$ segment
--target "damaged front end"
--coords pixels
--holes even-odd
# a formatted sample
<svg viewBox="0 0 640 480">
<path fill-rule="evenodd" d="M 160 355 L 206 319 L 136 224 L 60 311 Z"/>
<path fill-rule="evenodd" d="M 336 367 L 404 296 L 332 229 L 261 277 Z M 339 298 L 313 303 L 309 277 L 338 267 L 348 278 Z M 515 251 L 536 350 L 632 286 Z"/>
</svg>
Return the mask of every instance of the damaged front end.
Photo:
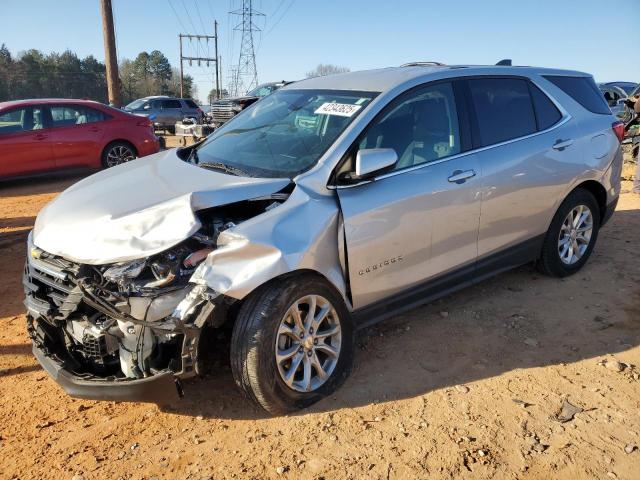
<svg viewBox="0 0 640 480">
<path fill-rule="evenodd" d="M 170 403 L 182 395 L 181 380 L 201 373 L 200 337 L 207 327 L 218 328 L 226 321 L 230 309 L 237 300 L 212 290 L 208 285 L 190 282 L 199 265 L 217 248 L 217 237 L 224 231 L 279 204 L 287 195 L 277 195 L 197 212 L 202 226 L 194 235 L 163 252 L 144 258 L 103 265 L 82 264 L 47 252 L 37 247 L 29 235 L 27 262 L 23 280 L 26 297 L 28 331 L 33 343 L 33 352 L 44 368 L 70 395 L 82 398 Z"/>
</svg>

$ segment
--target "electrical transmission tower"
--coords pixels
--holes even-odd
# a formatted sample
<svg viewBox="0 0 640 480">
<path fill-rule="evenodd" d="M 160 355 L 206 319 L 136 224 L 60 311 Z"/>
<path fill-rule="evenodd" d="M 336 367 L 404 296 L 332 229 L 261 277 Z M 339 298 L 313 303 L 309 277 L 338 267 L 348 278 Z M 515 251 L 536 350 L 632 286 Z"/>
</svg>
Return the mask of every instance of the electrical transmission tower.
<svg viewBox="0 0 640 480">
<path fill-rule="evenodd" d="M 256 65 L 253 33 L 261 30 L 254 21 L 254 17 L 264 16 L 264 14 L 253 9 L 253 0 L 242 0 L 242 7 L 237 10 L 231 11 L 230 14 L 240 17 L 240 22 L 234 28 L 235 31 L 241 31 L 241 37 L 240 50 L 237 69 L 234 73 L 230 87 L 234 96 L 243 94 L 248 90 L 255 88 L 258 83 L 258 78 Z"/>
</svg>

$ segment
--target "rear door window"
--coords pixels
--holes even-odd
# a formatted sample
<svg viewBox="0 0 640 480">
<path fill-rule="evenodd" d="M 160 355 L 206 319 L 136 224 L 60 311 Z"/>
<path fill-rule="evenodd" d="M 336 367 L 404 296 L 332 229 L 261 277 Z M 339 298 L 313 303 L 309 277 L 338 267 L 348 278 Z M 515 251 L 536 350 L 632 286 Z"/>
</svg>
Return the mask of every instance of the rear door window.
<svg viewBox="0 0 640 480">
<path fill-rule="evenodd" d="M 562 117 L 561 113 L 555 105 L 544 92 L 541 91 L 538 87 L 531 83 L 530 84 L 530 90 L 535 112 L 538 130 L 545 130 L 559 122 Z"/>
<path fill-rule="evenodd" d="M 610 115 L 611 112 L 602 94 L 591 77 L 550 76 L 543 76 L 563 91 L 586 109 L 593 113 Z"/>
<path fill-rule="evenodd" d="M 186 104 L 189 108 L 196 109 L 198 108 L 198 105 L 192 100 L 187 100 L 189 99 L 185 100 L 184 100 Z"/>
<path fill-rule="evenodd" d="M 477 122 L 477 134 L 479 138 L 474 141 L 483 147 L 499 143 L 531 134 L 537 131 L 536 119 L 527 81 L 523 79 L 513 78 L 484 78 L 482 79 L 472 79 L 468 81 L 471 97 L 475 110 Z"/>
<path fill-rule="evenodd" d="M 180 109 L 181 105 L 180 101 L 176 100 L 162 100 L 162 108 L 167 109 Z"/>
<path fill-rule="evenodd" d="M 39 130 L 44 128 L 43 121 L 42 107 L 24 107 L 0 113 L 0 136 L 27 131 Z"/>
<path fill-rule="evenodd" d="M 106 115 L 99 111 L 91 108 L 78 105 L 62 105 L 60 106 L 51 106 L 50 111 L 52 122 L 52 126 L 55 127 L 78 125 L 103 121 L 106 119 Z"/>
</svg>

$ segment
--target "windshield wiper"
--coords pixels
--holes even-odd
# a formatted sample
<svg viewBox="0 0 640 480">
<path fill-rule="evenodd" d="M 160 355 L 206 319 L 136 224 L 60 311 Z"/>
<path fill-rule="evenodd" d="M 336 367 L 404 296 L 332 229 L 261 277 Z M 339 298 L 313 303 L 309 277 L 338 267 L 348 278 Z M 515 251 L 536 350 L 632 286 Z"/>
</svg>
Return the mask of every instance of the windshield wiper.
<svg viewBox="0 0 640 480">
<path fill-rule="evenodd" d="M 214 170 L 218 170 L 237 176 L 242 176 L 251 177 L 248 173 L 238 168 L 227 165 L 221 162 L 198 162 L 197 165 L 201 167 Z"/>
<path fill-rule="evenodd" d="M 193 163 L 193 161 L 195 161 L 195 165 L 199 163 L 199 159 L 197 151 L 198 150 L 194 147 L 189 154 L 187 161 Z"/>
</svg>

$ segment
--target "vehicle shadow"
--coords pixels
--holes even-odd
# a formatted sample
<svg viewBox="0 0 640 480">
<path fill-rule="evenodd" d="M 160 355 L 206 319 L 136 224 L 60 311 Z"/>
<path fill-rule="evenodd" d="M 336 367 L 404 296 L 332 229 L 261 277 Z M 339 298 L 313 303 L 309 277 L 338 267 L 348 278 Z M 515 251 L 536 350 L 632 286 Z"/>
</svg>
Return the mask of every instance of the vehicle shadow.
<svg viewBox="0 0 640 480">
<path fill-rule="evenodd" d="M 0 319 L 8 318 L 25 313 L 25 308 L 23 302 L 23 295 L 22 276 L 26 254 L 26 245 L 29 229 L 26 229 L 17 231 L 0 233 Z"/>
<path fill-rule="evenodd" d="M 35 221 L 36 216 L 30 216 L 28 217 L 18 217 L 0 218 L 0 229 L 6 228 L 7 229 L 24 228 L 28 228 L 32 227 Z M 0 241 L 4 237 L 4 233 L 0 232 Z"/>
<path fill-rule="evenodd" d="M 0 355 L 31 355 L 31 344 L 11 344 L 9 345 L 0 345 Z"/>
<path fill-rule="evenodd" d="M 30 365 L 28 366 L 24 366 L 14 367 L 6 369 L 0 369 L 0 378 L 4 377 L 8 377 L 13 375 L 17 375 L 37 371 L 42 369 L 39 365 Z"/>
<path fill-rule="evenodd" d="M 52 172 L 38 176 L 14 179 L 0 180 L 0 197 L 11 197 L 30 196 L 44 194 L 58 193 L 90 174 L 95 172 L 95 170 L 82 169 L 62 172 Z"/>
<path fill-rule="evenodd" d="M 293 415 L 332 411 L 377 403 L 418 397 L 432 391 L 474 382 L 515 370 L 566 364 L 623 352 L 640 344 L 640 272 L 635 261 L 640 240 L 640 210 L 619 211 L 602 231 L 597 246 L 587 266 L 578 274 L 562 279 L 541 276 L 532 266 L 524 266 L 425 306 L 414 309 L 361 332 L 358 339 L 354 369 L 349 379 L 336 393 L 308 409 Z M 255 418 L 267 416 L 243 398 L 235 384 L 227 366 L 202 379 L 186 382 L 185 399 L 166 409 L 177 414 L 221 418 Z"/>
</svg>

